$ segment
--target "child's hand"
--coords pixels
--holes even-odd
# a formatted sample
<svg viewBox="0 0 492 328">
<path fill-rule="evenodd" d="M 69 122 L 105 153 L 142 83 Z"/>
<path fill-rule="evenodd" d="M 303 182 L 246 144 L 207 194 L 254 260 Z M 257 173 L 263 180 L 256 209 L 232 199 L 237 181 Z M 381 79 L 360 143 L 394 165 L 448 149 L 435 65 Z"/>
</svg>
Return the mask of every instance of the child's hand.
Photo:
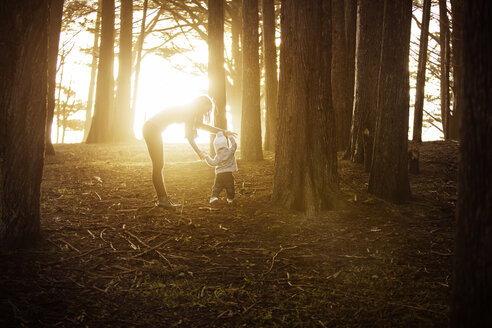
<svg viewBox="0 0 492 328">
<path fill-rule="evenodd" d="M 206 152 L 200 151 L 199 156 L 201 160 L 204 160 L 206 158 L 207 154 Z"/>
<path fill-rule="evenodd" d="M 228 131 L 227 130 L 223 132 L 226 137 L 237 137 L 238 134 L 236 132 Z"/>
</svg>

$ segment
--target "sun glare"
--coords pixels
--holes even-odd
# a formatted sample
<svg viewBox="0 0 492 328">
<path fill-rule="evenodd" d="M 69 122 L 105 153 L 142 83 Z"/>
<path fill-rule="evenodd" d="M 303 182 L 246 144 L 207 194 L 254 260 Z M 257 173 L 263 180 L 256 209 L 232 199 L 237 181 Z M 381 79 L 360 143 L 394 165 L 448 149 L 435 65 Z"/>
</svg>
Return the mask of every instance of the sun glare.
<svg viewBox="0 0 492 328">
<path fill-rule="evenodd" d="M 142 63 L 136 109 L 134 130 L 135 134 L 138 139 L 142 138 L 142 128 L 144 121 L 161 111 L 172 106 L 187 103 L 195 96 L 208 91 L 208 78 L 205 76 L 200 76 L 183 72 L 175 69 L 165 60 L 156 56 L 148 55 Z M 184 124 L 174 124 L 166 128 L 163 134 L 163 141 L 177 143 L 186 141 L 184 134 Z M 196 142 L 207 142 L 208 138 L 208 134 L 199 131 Z"/>
</svg>

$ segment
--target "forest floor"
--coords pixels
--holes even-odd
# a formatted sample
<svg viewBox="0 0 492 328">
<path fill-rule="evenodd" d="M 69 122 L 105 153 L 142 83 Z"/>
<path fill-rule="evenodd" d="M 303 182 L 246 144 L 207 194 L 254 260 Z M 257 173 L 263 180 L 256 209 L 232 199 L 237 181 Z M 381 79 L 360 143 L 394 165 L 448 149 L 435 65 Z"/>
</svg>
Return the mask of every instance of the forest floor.
<svg viewBox="0 0 492 328">
<path fill-rule="evenodd" d="M 57 156 L 46 158 L 42 189 L 42 239 L 36 248 L 16 251 L 0 250 L 0 327 L 189 327 L 239 326 L 250 327 L 445 327 L 449 325 L 449 305 L 454 239 L 454 216 L 456 197 L 457 144 L 450 142 L 425 142 L 421 150 L 421 174 L 410 176 L 413 200 L 403 205 L 393 205 L 366 193 L 368 176 L 360 165 L 341 160 L 339 166 L 342 204 L 339 209 L 311 217 L 270 204 L 273 174 L 273 156 L 267 152 L 265 161 L 254 163 L 238 161 L 239 171 L 235 174 L 237 197 L 232 207 L 223 201 L 212 207 L 207 203 L 214 177 L 213 169 L 198 161 L 188 145 L 166 145 L 166 181 L 172 200 L 183 205 L 174 212 L 153 207 L 153 187 L 150 179 L 151 165 L 143 143 L 127 145 L 57 145 Z"/>
</svg>

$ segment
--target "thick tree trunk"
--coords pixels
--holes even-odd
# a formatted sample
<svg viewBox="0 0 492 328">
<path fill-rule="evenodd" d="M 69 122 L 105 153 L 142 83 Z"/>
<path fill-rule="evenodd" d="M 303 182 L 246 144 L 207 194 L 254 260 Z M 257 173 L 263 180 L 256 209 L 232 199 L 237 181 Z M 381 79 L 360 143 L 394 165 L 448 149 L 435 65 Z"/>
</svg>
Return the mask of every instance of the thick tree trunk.
<svg viewBox="0 0 492 328">
<path fill-rule="evenodd" d="M 208 19 L 208 52 L 209 56 L 208 61 L 209 89 L 209 95 L 215 100 L 214 119 L 214 126 L 227 129 L 226 108 L 226 91 L 224 61 L 224 0 L 209 0 L 209 5 L 208 10 L 209 14 Z M 213 145 L 213 135 L 210 135 L 210 153 L 215 157 L 215 151 Z"/>
<path fill-rule="evenodd" d="M 4 2 L 0 7 L 0 43 L 4 45 L 0 54 L 0 120 L 2 127 L 0 131 L 0 244 L 9 247 L 18 247 L 32 244 L 39 238 L 40 228 L 40 188 L 43 169 L 48 82 L 49 0 L 18 0 Z"/>
<path fill-rule="evenodd" d="M 464 17 L 463 0 L 451 0 L 452 27 L 453 25 L 452 34 L 452 57 L 453 79 L 453 112 L 449 124 L 449 138 L 455 140 L 459 140 L 460 136 L 460 127 L 462 120 L 462 101 L 463 97 L 462 92 L 463 88 L 461 84 L 463 80 L 462 62 L 463 58 L 463 31 Z"/>
<path fill-rule="evenodd" d="M 324 209 L 335 208 L 337 201 L 338 181 L 336 152 L 335 148 L 334 113 L 332 104 L 330 75 L 331 67 L 331 0 L 307 0 L 309 1 L 283 0 L 282 8 L 279 95 L 279 116 L 274 179 L 273 200 L 288 208 L 304 211 L 310 214 Z"/>
<path fill-rule="evenodd" d="M 441 117 L 443 125 L 444 137 L 447 141 L 449 138 L 449 133 L 450 125 L 449 127 L 450 109 L 449 82 L 450 64 L 449 22 L 447 14 L 447 0 L 439 0 L 440 24 L 440 38 L 441 54 L 440 58 L 441 62 L 441 84 L 440 82 L 441 89 L 440 93 L 441 97 Z"/>
<path fill-rule="evenodd" d="M 115 103 L 115 113 L 113 123 L 113 140 L 119 142 L 127 142 L 135 140 L 133 127 L 134 123 L 134 114 L 131 107 L 131 87 L 132 65 L 132 43 L 133 21 L 133 4 L 132 0 L 121 0 L 120 29 L 120 41 L 118 63 L 118 73 Z"/>
<path fill-rule="evenodd" d="M 91 125 L 95 86 L 97 69 L 99 53 L 100 27 L 101 19 L 101 12 L 102 6 L 101 1 L 103 0 L 98 0 L 98 3 L 96 19 L 94 31 L 94 36 L 92 52 L 91 75 L 90 79 L 86 112 L 84 128 L 84 132 L 83 141 L 85 142 L 87 138 Z"/>
<path fill-rule="evenodd" d="M 100 55 L 98 67 L 96 90 L 96 96 L 93 116 L 90 130 L 86 142 L 89 143 L 97 143 L 110 142 L 112 139 L 112 118 L 114 102 L 114 75 L 113 71 L 114 59 L 114 22 L 115 18 L 114 7 L 114 0 L 102 0 L 102 17 Z"/>
<path fill-rule="evenodd" d="M 64 0 L 53 0 L 50 4 L 50 12 L 49 23 L 50 25 L 49 30 L 48 59 L 48 91 L 47 114 L 45 138 L 45 151 L 47 155 L 55 155 L 55 151 L 52 142 L 51 137 L 55 106 L 56 78 L 56 70 L 58 55 L 59 40 L 60 36 L 63 11 Z"/>
<path fill-rule="evenodd" d="M 383 32 L 380 67 L 378 87 L 378 110 L 374 142 L 373 156 L 369 181 L 369 191 L 382 198 L 397 203 L 404 202 L 410 198 L 410 190 L 408 176 L 408 159 L 407 155 L 408 147 L 409 91 L 409 72 L 408 68 L 412 2 L 408 0 L 395 1 L 391 0 L 385 0 L 383 24 Z"/>
<path fill-rule="evenodd" d="M 141 26 L 140 35 L 137 41 L 135 61 L 135 67 L 134 72 L 135 70 L 133 90 L 132 103 L 131 107 L 132 109 L 132 113 L 136 113 L 136 103 L 138 94 L 138 90 L 140 70 L 142 57 L 143 46 L 146 33 L 146 20 L 148 5 L 148 0 L 144 0 L 143 6 Z"/>
<path fill-rule="evenodd" d="M 232 130 L 240 133 L 241 124 L 242 100 L 242 53 L 241 48 L 242 16 L 242 0 L 231 0 L 231 41 L 232 71 L 232 81 L 231 95 L 228 99 L 232 121 Z"/>
<path fill-rule="evenodd" d="M 241 158 L 248 161 L 257 161 L 263 159 L 262 149 L 261 126 L 260 95 L 260 80 L 259 57 L 258 47 L 259 43 L 258 28 L 258 0 L 243 0 L 243 10 L 242 14 L 243 20 L 242 32 L 243 40 L 243 85 L 242 108 L 241 133 Z"/>
<path fill-rule="evenodd" d="M 463 88 L 463 118 L 460 143 L 460 160 L 458 178 L 457 224 L 455 272 L 452 302 L 452 318 L 451 322 L 454 327 L 492 327 L 492 233 L 492 174 L 491 170 L 492 164 L 492 48 L 492 4 L 489 0 L 464 1 L 464 38 L 463 67 L 464 81 L 460 81 Z"/>
<path fill-rule="evenodd" d="M 384 5 L 384 0 L 358 0 L 358 7 L 356 45 L 355 76 L 355 83 L 353 113 L 349 148 L 347 157 L 352 161 L 358 163 L 364 162 L 366 171 L 369 172 L 371 163 L 372 153 L 372 140 L 374 136 L 377 107 L 377 87 L 381 44 L 382 16 Z"/>
<path fill-rule="evenodd" d="M 277 53 L 275 37 L 276 25 L 274 0 L 262 0 L 263 20 L 263 42 L 265 69 L 266 116 L 264 148 L 265 150 L 274 151 L 275 149 L 277 125 L 277 91 L 278 87 L 277 68 Z"/>
<path fill-rule="evenodd" d="M 422 129 L 423 109 L 425 93 L 425 81 L 427 58 L 428 39 L 431 4 L 431 0 L 424 0 L 423 7 L 422 20 L 420 38 L 420 43 L 418 65 L 416 87 L 416 93 L 414 114 L 413 133 L 413 142 L 422 142 Z"/>
<path fill-rule="evenodd" d="M 333 50 L 331 80 L 333 92 L 333 104 L 335 113 L 337 144 L 337 150 L 346 150 L 349 142 L 350 130 L 353 107 L 355 63 L 356 16 L 357 0 L 332 0 L 332 8 L 333 26 L 332 30 Z"/>
</svg>

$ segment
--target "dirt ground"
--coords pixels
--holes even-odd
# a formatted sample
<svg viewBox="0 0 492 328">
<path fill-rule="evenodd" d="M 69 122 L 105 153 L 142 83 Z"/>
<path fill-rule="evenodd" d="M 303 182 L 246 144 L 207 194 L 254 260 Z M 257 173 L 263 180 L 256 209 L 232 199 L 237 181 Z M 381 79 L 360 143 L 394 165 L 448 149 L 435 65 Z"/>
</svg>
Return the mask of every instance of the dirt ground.
<svg viewBox="0 0 492 328">
<path fill-rule="evenodd" d="M 410 176 L 413 200 L 405 205 L 393 205 L 366 193 L 368 176 L 361 166 L 342 160 L 338 162 L 343 203 L 339 209 L 311 217 L 270 204 L 273 174 L 273 154 L 266 153 L 264 161 L 257 163 L 238 162 L 239 172 L 235 173 L 237 198 L 231 207 L 222 199 L 220 204 L 210 208 L 208 201 L 214 176 L 213 170 L 198 160 L 188 145 L 166 145 L 166 184 L 173 201 L 183 204 L 174 212 L 154 208 L 150 161 L 143 143 L 127 145 L 57 145 L 57 155 L 46 159 L 42 190 L 42 240 L 37 248 L 18 251 L 0 251 L 0 327 L 7 327 L 379 327 L 445 327 L 449 325 L 449 302 L 453 256 L 454 214 L 456 195 L 457 144 L 450 142 L 426 142 L 422 147 L 421 174 Z"/>
</svg>

